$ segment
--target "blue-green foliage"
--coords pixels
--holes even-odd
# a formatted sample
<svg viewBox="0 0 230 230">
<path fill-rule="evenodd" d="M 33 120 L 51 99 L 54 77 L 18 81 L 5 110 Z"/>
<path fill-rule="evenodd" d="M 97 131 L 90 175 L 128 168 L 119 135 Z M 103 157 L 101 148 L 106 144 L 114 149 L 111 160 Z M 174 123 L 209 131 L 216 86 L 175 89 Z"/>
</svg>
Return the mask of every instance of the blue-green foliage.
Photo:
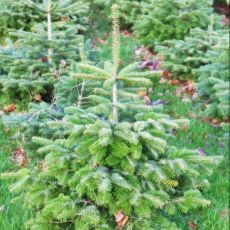
<svg viewBox="0 0 230 230">
<path fill-rule="evenodd" d="M 209 63 L 201 67 L 198 71 L 199 76 L 198 83 L 198 87 L 200 95 L 206 99 L 211 100 L 204 112 L 205 116 L 213 118 L 215 117 L 219 117 L 226 120 L 229 118 L 229 67 L 230 69 L 229 62 L 229 34 L 228 30 L 225 34 L 220 35 L 218 43 L 208 52 Z"/>
<path fill-rule="evenodd" d="M 204 30 L 199 28 L 191 29 L 190 33 L 182 40 L 178 40 L 174 39 L 165 41 L 160 44 L 155 43 L 155 49 L 159 54 L 163 56 L 164 60 L 162 64 L 163 68 L 172 73 L 175 78 L 183 80 L 192 79 L 197 79 L 198 77 L 197 71 L 200 67 L 209 63 L 209 58 L 207 53 L 219 42 L 219 38 L 226 32 L 221 26 L 219 16 L 216 23 L 218 25 L 217 27 L 211 24 L 207 30 Z"/>
<path fill-rule="evenodd" d="M 141 13 L 137 19 L 135 23 L 134 30 L 137 35 L 142 42 L 148 46 L 153 46 L 154 41 L 162 41 L 170 39 L 182 39 L 189 33 L 190 29 L 197 27 L 204 29 L 208 27 L 209 21 L 209 16 L 212 12 L 212 1 L 202 0 L 201 1 L 193 0 L 189 1 L 185 0 L 174 0 L 170 1 L 164 0 L 149 0 L 141 4 Z"/>
<path fill-rule="evenodd" d="M 6 41 L 6 44 L 0 47 L 0 82 L 2 90 L 7 92 L 8 91 L 15 92 L 16 96 L 24 92 L 32 97 L 37 93 L 41 93 L 46 94 L 48 90 L 51 96 L 52 94 L 52 89 L 54 84 L 63 72 L 66 67 L 70 65 L 71 61 L 75 60 L 79 60 L 79 44 L 82 40 L 81 35 L 86 28 L 85 26 L 87 21 L 87 12 L 88 8 L 87 4 L 82 4 L 78 1 L 53 1 L 51 8 L 51 38 L 48 38 L 47 6 L 47 2 L 37 3 L 27 0 L 29 1 L 20 1 L 15 5 L 26 6 L 36 14 L 41 15 L 39 22 L 34 21 L 32 26 L 28 30 L 24 30 L 15 28 L 10 30 L 10 35 L 17 42 Z M 9 5 L 8 12 L 12 10 Z M 8 4 L 14 5 L 12 2 Z"/>
</svg>

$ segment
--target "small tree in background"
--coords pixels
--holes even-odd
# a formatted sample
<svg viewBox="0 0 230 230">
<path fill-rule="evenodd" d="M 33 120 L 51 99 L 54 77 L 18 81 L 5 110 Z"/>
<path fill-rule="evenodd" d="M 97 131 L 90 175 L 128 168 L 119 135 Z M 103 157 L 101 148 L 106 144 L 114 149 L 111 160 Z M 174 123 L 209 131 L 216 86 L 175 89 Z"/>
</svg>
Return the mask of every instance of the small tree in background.
<svg viewBox="0 0 230 230">
<path fill-rule="evenodd" d="M 71 61 L 79 59 L 77 55 L 78 51 L 79 42 L 82 42 L 81 34 L 85 29 L 81 23 L 86 20 L 87 5 L 81 2 L 67 1 L 44 1 L 40 3 L 35 3 L 32 1 L 26 0 L 28 1 L 20 1 L 20 3 L 28 6 L 32 12 L 36 12 L 44 20 L 34 24 L 30 31 L 18 30 L 12 30 L 9 34 L 17 40 L 15 44 L 9 41 L 8 45 L 0 47 L 0 67 L 0 83 L 4 91 L 12 92 L 17 95 L 16 93 L 23 95 L 29 95 L 33 98 L 34 95 L 41 92 L 45 93 L 47 88 L 51 91 L 50 95 L 52 95 L 52 91 L 53 85 L 60 76 L 60 70 L 64 71 L 66 66 L 70 65 Z M 19 1 L 15 4 L 18 5 Z"/>
<path fill-rule="evenodd" d="M 65 135 L 61 138 L 53 138 L 47 139 L 34 136 L 33 141 L 41 146 L 36 152 L 42 157 L 36 162 L 32 158 L 28 168 L 20 169 L 16 172 L 2 174 L 2 177 L 16 178 L 16 182 L 10 187 L 11 191 L 21 191 L 20 197 L 33 209 L 33 215 L 29 223 L 30 229 L 75 229 L 79 230 L 96 229 L 113 229 L 117 227 L 123 229 L 148 230 L 161 228 L 174 230 L 179 228 L 168 218 L 178 210 L 185 213 L 194 208 L 211 205 L 209 201 L 203 198 L 200 190 L 208 186 L 208 181 L 204 178 L 219 161 L 221 157 L 200 156 L 196 150 L 180 149 L 170 145 L 167 141 L 167 137 L 171 128 L 178 128 L 188 120 L 173 120 L 168 115 L 157 113 L 150 107 L 137 102 L 133 97 L 134 93 L 129 92 L 127 86 L 131 86 L 137 89 L 152 83 L 149 78 L 160 75 L 153 72 L 136 72 L 136 64 L 128 66 L 119 71 L 119 40 L 118 7 L 114 4 L 113 9 L 113 63 L 107 63 L 103 69 L 81 62 L 73 75 L 77 78 L 103 83 L 103 87 L 99 87 L 100 93 L 99 100 L 104 102 L 95 107 L 84 110 L 76 106 L 72 106 L 65 109 L 66 115 L 61 122 L 51 122 L 50 126 L 64 131 Z M 132 113 L 129 119 L 125 116 L 127 111 Z M 129 102 L 122 100 L 125 94 Z M 91 97 L 96 100 L 96 95 Z"/>
<path fill-rule="evenodd" d="M 39 136 L 47 139 L 52 138 L 63 137 L 63 130 L 59 129 L 55 132 L 54 130 L 49 127 L 48 123 L 52 121 L 60 121 L 65 115 L 64 107 L 72 105 L 76 105 L 80 108 L 83 107 L 85 108 L 88 104 L 89 99 L 87 97 L 88 91 L 93 89 L 94 87 L 99 85 L 91 84 L 81 79 L 80 80 L 72 76 L 71 72 L 76 72 L 77 65 L 73 60 L 70 65 L 64 69 L 60 68 L 60 75 L 61 75 L 56 84 L 54 84 L 54 89 L 51 104 L 43 101 L 31 102 L 28 106 L 28 110 L 20 113 L 13 113 L 7 114 L 1 117 L 2 120 L 5 125 L 12 130 L 15 130 L 12 137 L 17 143 L 19 146 L 23 146 L 34 158 L 34 151 L 39 147 L 32 142 L 32 136 Z M 83 43 L 79 43 L 80 52 L 80 56 L 83 63 L 88 62 L 87 58 L 89 54 L 84 51 Z"/>
<path fill-rule="evenodd" d="M 1 39 L 3 43 L 5 38 L 12 36 L 8 33 L 12 30 L 16 30 L 31 31 L 31 28 L 38 23 L 45 21 L 47 17 L 46 12 L 46 5 L 49 0 L 16 0 L 18 1 L 10 0 L 0 0 L 0 27 Z M 77 23 L 81 28 L 81 25 L 86 25 L 88 20 L 86 17 L 82 17 L 81 13 L 85 14 L 88 8 L 87 4 L 80 0 L 52 0 L 55 9 L 56 10 L 52 9 L 52 21 L 56 22 L 62 20 L 68 20 L 72 22 Z"/>
<path fill-rule="evenodd" d="M 220 34 L 219 39 L 217 43 L 208 53 L 208 60 L 209 60 L 208 64 L 201 67 L 197 72 L 199 76 L 198 83 L 198 89 L 199 93 L 204 99 L 208 99 L 210 102 L 205 110 L 203 115 L 210 118 L 214 118 L 218 117 L 225 120 L 229 119 L 230 112 L 229 107 L 229 67 L 230 69 L 229 62 L 229 33 L 227 30 L 226 33 Z"/>
<path fill-rule="evenodd" d="M 211 9 L 212 4 L 212 0 L 203 0 L 199 1 L 195 0 L 181 0 L 183 1 L 175 0 L 170 1 L 164 0 L 150 0 L 147 2 L 143 2 L 141 5 L 141 14 L 137 19 L 135 25 L 134 30 L 141 42 L 146 45 L 152 47 L 155 41 L 161 42 L 165 40 L 174 39 L 182 39 L 189 33 L 190 29 L 197 27 L 204 29 L 208 28 L 209 22 L 209 17 L 213 10 Z"/>
<path fill-rule="evenodd" d="M 173 74 L 174 77 L 183 80 L 194 79 L 198 79 L 197 71 L 200 67 L 209 63 L 209 59 L 207 53 L 218 43 L 219 39 L 226 30 L 221 25 L 219 16 L 216 20 L 213 15 L 208 30 L 204 30 L 199 28 L 191 29 L 190 33 L 182 40 L 177 40 L 175 39 L 171 40 L 167 40 L 158 45 L 155 46 L 155 50 L 161 55 L 163 56 L 163 60 L 162 65 L 166 70 Z"/>
</svg>

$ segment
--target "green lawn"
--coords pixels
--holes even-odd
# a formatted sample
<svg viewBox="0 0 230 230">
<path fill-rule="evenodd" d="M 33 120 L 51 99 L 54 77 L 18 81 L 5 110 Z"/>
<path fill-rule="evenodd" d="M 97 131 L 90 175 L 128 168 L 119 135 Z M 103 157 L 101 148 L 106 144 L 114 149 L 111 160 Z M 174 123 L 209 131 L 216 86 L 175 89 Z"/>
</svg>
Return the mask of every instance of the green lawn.
<svg viewBox="0 0 230 230">
<path fill-rule="evenodd" d="M 23 209 L 22 204 L 12 204 L 11 201 L 12 197 L 13 199 L 13 194 L 10 194 L 8 187 L 10 183 L 10 181 L 0 180 L 0 229 L 3 230 L 23 230 L 25 229 L 24 224 L 27 218 L 27 212 Z M 13 140 L 10 140 L 9 135 L 5 132 L 5 128 L 3 126 L 1 122 L 0 124 L 0 173 L 6 172 L 6 171 L 10 170 L 13 166 L 11 160 L 11 150 L 15 144 Z"/>
</svg>

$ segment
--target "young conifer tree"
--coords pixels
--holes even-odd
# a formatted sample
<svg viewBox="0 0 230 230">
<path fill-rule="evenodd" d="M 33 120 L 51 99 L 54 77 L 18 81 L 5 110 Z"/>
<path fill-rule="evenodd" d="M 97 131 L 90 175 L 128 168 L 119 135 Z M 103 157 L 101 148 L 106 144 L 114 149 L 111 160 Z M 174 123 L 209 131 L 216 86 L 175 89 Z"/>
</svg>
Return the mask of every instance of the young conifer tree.
<svg viewBox="0 0 230 230">
<path fill-rule="evenodd" d="M 42 157 L 39 161 L 35 162 L 31 159 L 32 164 L 15 172 L 2 174 L 2 178 L 6 177 L 15 178 L 15 183 L 10 187 L 11 191 L 21 191 L 20 196 L 33 211 L 33 215 L 29 223 L 30 229 L 70 229 L 83 230 L 98 229 L 102 230 L 125 229 L 142 230 L 163 229 L 172 230 L 179 229 L 169 216 L 174 215 L 176 211 L 185 212 L 198 207 L 207 207 L 211 202 L 202 197 L 201 190 L 209 185 L 206 179 L 206 175 L 211 173 L 213 167 L 220 161 L 220 157 L 199 156 L 197 150 L 180 149 L 170 145 L 167 141 L 170 128 L 179 128 L 183 122 L 187 124 L 187 120 L 174 120 L 168 115 L 155 112 L 150 106 L 144 105 L 133 94 L 141 86 L 145 86 L 151 83 L 150 78 L 160 74 L 149 72 L 137 72 L 137 64 L 130 65 L 121 70 L 119 68 L 119 39 L 118 6 L 114 5 L 112 9 L 113 21 L 113 63 L 106 63 L 103 69 L 84 63 L 79 64 L 76 72 L 73 76 L 80 79 L 101 82 L 104 86 L 97 89 L 99 95 L 92 95 L 92 99 L 100 101 L 98 105 L 89 107 L 83 110 L 77 106 L 72 106 L 65 109 L 66 115 L 61 122 L 50 122 L 50 126 L 64 130 L 65 134 L 64 138 L 53 138 L 47 139 L 34 136 L 33 141 L 41 146 L 36 150 Z M 127 113 L 133 115 L 127 117 Z"/>
<path fill-rule="evenodd" d="M 11 41 L 6 45 L 0 47 L 0 83 L 4 91 L 12 92 L 34 96 L 37 93 L 46 93 L 46 91 L 51 91 L 49 94 L 52 95 L 52 89 L 54 83 L 60 76 L 60 68 L 65 69 L 66 66 L 70 65 L 72 60 L 79 60 L 77 53 L 78 53 L 78 47 L 81 40 L 81 35 L 85 29 L 84 24 L 87 19 L 86 15 L 87 11 L 87 4 L 83 4 L 79 1 L 71 1 L 47 0 L 36 2 L 28 0 L 24 1 L 19 1 L 14 4 L 22 6 L 26 5 L 35 15 L 39 15 L 41 21 L 33 23 L 33 25 L 30 30 L 11 30 L 10 35 L 17 40 L 14 45 Z"/>
<path fill-rule="evenodd" d="M 161 65 L 168 71 L 172 73 L 174 77 L 183 80 L 187 80 L 192 78 L 197 80 L 198 76 L 197 71 L 200 67 L 209 63 L 209 58 L 207 54 L 218 42 L 221 35 L 227 31 L 223 26 L 221 22 L 221 18 L 215 15 L 211 15 L 210 20 L 209 29 L 203 29 L 199 28 L 191 29 L 188 35 L 182 40 L 178 40 L 174 39 L 165 41 L 160 44 L 155 46 L 155 50 L 164 57 L 164 61 Z"/>
<path fill-rule="evenodd" d="M 143 44 L 149 46 L 153 46 L 154 42 L 156 41 L 160 42 L 165 40 L 174 39 L 182 39 L 189 33 L 190 29 L 198 27 L 202 29 L 207 29 L 209 22 L 209 17 L 213 11 L 212 6 L 213 0 L 171 0 L 170 3 L 166 0 L 149 0 L 146 2 L 144 1 L 141 5 L 141 13 L 136 22 L 135 23 L 134 30 L 137 35 Z"/>
<path fill-rule="evenodd" d="M 76 105 L 80 108 L 84 107 L 85 109 L 87 106 L 89 101 L 87 97 L 88 92 L 99 84 L 93 84 L 88 81 L 81 80 L 83 79 L 78 79 L 71 74 L 72 72 L 76 72 L 77 67 L 75 62 L 73 60 L 70 66 L 64 69 L 62 68 L 59 69 L 60 73 L 60 77 L 57 82 L 54 86 L 54 89 L 51 104 L 44 101 L 33 102 L 29 103 L 28 107 L 28 111 L 21 113 L 12 113 L 3 115 L 1 118 L 5 126 L 15 131 L 11 137 L 16 140 L 19 145 L 24 147 L 32 155 L 37 148 L 32 141 L 32 136 L 40 136 L 49 139 L 63 136 L 63 130 L 58 129 L 57 132 L 50 128 L 47 124 L 51 121 L 60 121 L 65 115 L 64 108 L 71 105 Z M 80 43 L 79 46 L 80 56 L 82 63 L 88 62 L 88 54 L 85 49 L 83 43 Z"/>
<path fill-rule="evenodd" d="M 16 0 L 18 1 L 10 0 L 0 0 L 0 31 L 1 37 L 0 41 L 4 42 L 5 37 L 10 37 L 9 31 L 13 29 L 16 30 L 31 31 L 31 28 L 36 24 L 46 19 L 46 15 L 44 13 L 44 8 L 42 8 L 42 4 L 45 5 L 49 1 L 45 0 Z M 76 22 L 80 25 L 84 25 L 87 21 L 84 21 L 88 18 L 80 17 L 78 9 L 81 9 L 82 14 L 87 9 L 87 5 L 80 0 L 51 0 L 55 5 L 56 10 L 52 12 L 52 21 L 57 21 L 61 18 L 64 20 L 69 19 L 74 20 L 75 24 Z"/>
<path fill-rule="evenodd" d="M 204 99 L 208 100 L 210 102 L 206 108 L 203 114 L 205 117 L 214 118 L 220 118 L 224 120 L 228 120 L 230 115 L 229 104 L 229 70 L 230 66 L 229 55 L 229 31 L 222 32 L 224 33 L 219 34 L 218 41 L 207 54 L 208 63 L 205 65 L 200 67 L 197 71 L 199 77 L 198 82 L 198 91 L 200 95 Z"/>
</svg>

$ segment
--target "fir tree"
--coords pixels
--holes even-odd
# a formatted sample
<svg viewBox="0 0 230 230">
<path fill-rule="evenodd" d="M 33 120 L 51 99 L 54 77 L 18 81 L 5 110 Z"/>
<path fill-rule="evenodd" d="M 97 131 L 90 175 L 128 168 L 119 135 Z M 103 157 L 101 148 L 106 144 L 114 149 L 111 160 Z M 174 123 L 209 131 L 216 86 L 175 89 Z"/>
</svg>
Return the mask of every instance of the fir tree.
<svg viewBox="0 0 230 230">
<path fill-rule="evenodd" d="M 174 214 L 178 210 L 185 213 L 194 208 L 207 206 L 211 203 L 203 197 L 200 190 L 208 186 L 208 182 L 205 175 L 211 173 L 212 169 L 219 161 L 220 157 L 201 157 L 196 150 L 180 149 L 170 145 L 167 141 L 170 128 L 178 128 L 188 120 L 174 120 L 167 115 L 155 112 L 151 107 L 142 105 L 132 98 L 133 93 L 128 92 L 128 86 L 133 86 L 134 93 L 138 87 L 151 84 L 150 78 L 158 76 L 158 73 L 136 71 L 137 64 L 130 65 L 121 70 L 119 68 L 119 44 L 118 5 L 113 5 L 113 63 L 107 63 L 103 69 L 81 62 L 73 76 L 79 79 L 94 81 L 103 83 L 103 87 L 99 87 L 100 95 L 99 99 L 100 103 L 94 109 L 90 106 L 84 110 L 77 106 L 73 106 L 65 108 L 66 117 L 60 122 L 49 122 L 50 126 L 64 130 L 65 134 L 62 138 L 53 138 L 47 139 L 34 136 L 33 141 L 41 146 L 36 152 L 44 157 L 37 162 L 32 161 L 28 168 L 20 169 L 16 172 L 2 174 L 2 178 L 6 177 L 15 178 L 16 182 L 10 187 L 10 191 L 21 191 L 21 198 L 27 197 L 26 204 L 33 208 L 33 217 L 28 223 L 31 229 L 76 229 L 80 230 L 95 229 L 133 229 L 137 230 L 146 229 L 178 229 L 175 223 L 171 222 L 169 216 Z M 128 109 L 133 115 L 128 120 L 125 115 Z M 129 99 L 128 103 L 122 99 L 125 94 Z M 109 117 L 107 109 L 103 112 L 107 105 L 110 112 Z M 96 99 L 95 94 L 92 99 Z"/>
<path fill-rule="evenodd" d="M 135 23 L 134 31 L 143 43 L 148 46 L 152 46 L 154 43 L 154 41 L 162 41 L 172 39 L 182 39 L 189 33 L 190 29 L 197 27 L 204 29 L 208 28 L 209 21 L 209 17 L 212 12 L 212 0 L 203 0 L 199 1 L 195 0 L 185 0 L 181 1 L 175 0 L 170 1 L 164 0 L 150 0 L 147 2 L 143 2 L 141 5 L 141 13 L 136 22 Z"/>
<path fill-rule="evenodd" d="M 3 40 L 5 36 L 9 37 L 10 35 L 9 33 L 11 29 L 18 30 L 31 31 L 32 27 L 38 23 L 42 21 L 46 20 L 47 15 L 46 14 L 46 9 L 45 5 L 47 4 L 48 0 L 16 0 L 18 1 L 10 0 L 0 0 L 0 20 L 1 24 L 0 25 L 1 37 Z M 81 17 L 81 13 L 85 13 L 87 9 L 87 3 L 83 4 L 82 0 L 62 0 L 64 1 L 56 0 L 52 0 L 55 9 L 52 10 L 52 20 L 54 21 L 67 20 L 71 21 L 80 25 L 87 25 L 87 17 Z"/>
<path fill-rule="evenodd" d="M 198 86 L 199 94 L 205 99 L 211 100 L 204 112 L 204 116 L 212 118 L 218 117 L 225 120 L 229 119 L 230 112 L 229 111 L 229 67 L 230 69 L 229 62 L 229 32 L 227 31 L 220 35 L 217 43 L 212 48 L 208 53 L 208 60 L 209 60 L 208 64 L 201 67 L 199 69 L 197 72 L 199 76 L 198 82 Z"/>
<path fill-rule="evenodd" d="M 223 25 L 221 29 L 220 17 L 211 16 L 213 18 L 209 20 L 212 21 L 207 30 L 204 30 L 200 28 L 191 29 L 189 34 L 185 38 L 184 40 L 178 40 L 174 39 L 165 41 L 160 44 L 155 46 L 155 50 L 164 58 L 162 65 L 166 70 L 172 73 L 174 77 L 179 78 L 182 80 L 192 79 L 198 79 L 197 71 L 200 67 L 209 63 L 209 59 L 207 56 L 207 52 L 211 50 L 213 46 L 217 44 L 221 35 L 227 31 L 223 29 Z"/>
<path fill-rule="evenodd" d="M 14 30 L 9 34 L 17 40 L 15 44 L 9 41 L 7 46 L 0 47 L 0 65 L 1 69 L 0 82 L 4 91 L 11 91 L 33 96 L 37 93 L 42 92 L 44 93 L 47 89 L 51 90 L 56 79 L 60 77 L 60 69 L 64 70 L 66 66 L 70 65 L 72 60 L 77 60 L 78 46 L 82 39 L 80 35 L 85 28 L 81 24 L 82 20 L 85 20 L 85 15 L 87 11 L 87 5 L 72 1 L 44 1 L 40 3 L 35 3 L 32 1 L 26 0 L 28 1 L 19 1 L 16 5 L 20 3 L 28 6 L 42 16 L 43 21 L 34 24 L 30 31 L 18 30 Z"/>
<path fill-rule="evenodd" d="M 64 72 L 60 67 L 60 77 L 54 87 L 51 104 L 43 101 L 39 102 L 33 102 L 29 103 L 28 107 L 28 111 L 21 113 L 12 113 L 4 115 L 1 118 L 6 127 L 8 127 L 13 130 L 16 130 L 12 137 L 14 139 L 19 143 L 25 147 L 32 155 L 37 148 L 32 141 L 32 136 L 38 136 L 46 138 L 62 137 L 64 133 L 62 129 L 54 130 L 49 127 L 48 123 L 52 121 L 60 121 L 65 115 L 64 107 L 72 105 L 76 105 L 79 107 L 85 107 L 85 96 L 88 92 L 86 91 L 91 90 L 97 85 L 84 81 L 74 78 L 70 72 L 76 72 L 77 65 L 73 60 L 70 66 L 66 67 Z M 83 43 L 79 43 L 80 51 L 80 55 L 82 63 L 89 62 L 87 58 L 89 54 L 84 51 Z M 86 103 L 87 106 L 87 100 Z"/>
</svg>

